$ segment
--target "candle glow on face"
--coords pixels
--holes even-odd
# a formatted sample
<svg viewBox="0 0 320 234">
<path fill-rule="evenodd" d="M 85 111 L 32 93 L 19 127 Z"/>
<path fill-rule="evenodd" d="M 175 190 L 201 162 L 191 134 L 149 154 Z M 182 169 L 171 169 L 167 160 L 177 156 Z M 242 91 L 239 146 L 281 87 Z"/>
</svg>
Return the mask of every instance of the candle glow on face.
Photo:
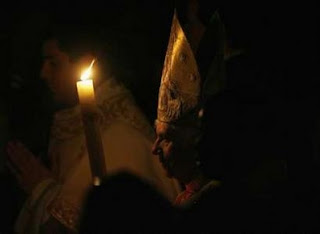
<svg viewBox="0 0 320 234">
<path fill-rule="evenodd" d="M 82 80 L 77 82 L 77 88 L 79 99 L 80 104 L 89 104 L 94 105 L 95 101 L 94 90 L 93 84 L 93 80 L 91 79 L 89 79 L 91 75 L 91 70 L 95 60 L 93 60 L 90 65 L 82 74 L 80 78 Z"/>
</svg>

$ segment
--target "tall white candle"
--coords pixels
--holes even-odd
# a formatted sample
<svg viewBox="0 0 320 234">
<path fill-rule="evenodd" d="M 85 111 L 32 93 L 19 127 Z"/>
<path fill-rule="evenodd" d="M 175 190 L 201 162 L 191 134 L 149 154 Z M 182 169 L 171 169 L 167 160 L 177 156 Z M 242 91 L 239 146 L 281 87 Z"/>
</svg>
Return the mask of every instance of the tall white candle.
<svg viewBox="0 0 320 234">
<path fill-rule="evenodd" d="M 100 127 L 98 122 L 94 90 L 93 81 L 92 79 L 89 79 L 91 75 L 91 69 L 93 64 L 95 60 L 93 60 L 89 68 L 85 70 L 81 77 L 81 81 L 77 81 L 77 88 L 79 100 L 81 107 L 83 123 L 84 130 L 86 138 L 86 141 L 89 159 L 92 177 L 93 177 L 93 184 L 98 186 L 102 177 L 106 174 L 106 167 L 102 142 L 100 132 Z"/>
<path fill-rule="evenodd" d="M 94 105 L 95 103 L 95 96 L 94 92 L 93 81 L 92 79 L 90 79 L 86 80 L 78 81 L 77 84 L 78 95 L 80 104 L 89 105 Z"/>
<path fill-rule="evenodd" d="M 95 97 L 93 84 L 93 80 L 91 78 L 90 80 L 91 73 L 91 69 L 95 61 L 96 60 L 93 60 L 90 65 L 88 69 L 85 70 L 81 76 L 81 81 L 78 81 L 77 84 L 77 88 L 79 100 L 80 104 L 89 105 L 95 105 Z"/>
</svg>

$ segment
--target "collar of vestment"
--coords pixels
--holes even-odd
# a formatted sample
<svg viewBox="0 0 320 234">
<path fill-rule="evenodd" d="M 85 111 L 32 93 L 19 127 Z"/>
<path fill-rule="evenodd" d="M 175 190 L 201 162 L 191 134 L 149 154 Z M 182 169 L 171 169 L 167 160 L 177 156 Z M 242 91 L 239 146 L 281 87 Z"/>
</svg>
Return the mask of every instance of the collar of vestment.
<svg viewBox="0 0 320 234">
<path fill-rule="evenodd" d="M 107 128 L 113 121 L 118 120 L 125 122 L 141 132 L 148 138 L 153 139 L 154 135 L 153 129 L 143 113 L 136 104 L 132 95 L 125 86 L 116 81 L 114 78 L 109 78 L 100 84 L 95 91 L 95 96 L 102 129 Z M 80 104 L 75 106 L 57 111 L 54 115 L 53 124 L 51 128 L 51 136 L 57 139 L 67 139 L 83 133 L 81 111 Z"/>
</svg>

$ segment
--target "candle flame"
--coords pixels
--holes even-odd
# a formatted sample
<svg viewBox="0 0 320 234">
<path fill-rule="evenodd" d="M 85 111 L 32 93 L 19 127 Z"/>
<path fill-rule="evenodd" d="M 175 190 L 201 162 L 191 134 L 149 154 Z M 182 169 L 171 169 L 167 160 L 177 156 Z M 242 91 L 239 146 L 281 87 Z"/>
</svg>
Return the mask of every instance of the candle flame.
<svg viewBox="0 0 320 234">
<path fill-rule="evenodd" d="M 88 69 L 85 70 L 82 74 L 80 79 L 84 81 L 85 80 L 89 79 L 89 78 L 91 75 L 91 70 L 93 65 L 95 61 L 95 59 L 93 59 Z"/>
</svg>

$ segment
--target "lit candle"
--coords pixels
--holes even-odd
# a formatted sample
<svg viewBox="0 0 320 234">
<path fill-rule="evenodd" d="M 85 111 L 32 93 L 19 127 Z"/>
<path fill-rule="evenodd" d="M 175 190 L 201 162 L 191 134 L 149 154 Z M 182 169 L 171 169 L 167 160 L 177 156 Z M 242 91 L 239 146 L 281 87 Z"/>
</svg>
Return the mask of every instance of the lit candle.
<svg viewBox="0 0 320 234">
<path fill-rule="evenodd" d="M 93 60 L 90 65 L 88 69 L 85 70 L 81 76 L 81 81 L 77 81 L 77 87 L 79 100 L 81 107 L 82 117 L 84 130 L 86 138 L 86 141 L 89 159 L 92 177 L 93 179 L 93 184 L 97 186 L 100 185 L 101 178 L 106 174 L 106 167 L 103 148 L 100 131 L 100 127 L 98 119 L 94 90 L 93 81 L 92 79 L 89 79 L 91 75 L 91 70 L 95 60 Z"/>
<path fill-rule="evenodd" d="M 91 75 L 91 70 L 95 60 L 93 60 L 90 65 L 88 69 L 85 70 L 81 76 L 81 81 L 78 81 L 77 83 L 77 87 L 80 105 L 95 105 L 95 97 L 93 84 L 93 80 L 91 79 L 89 79 Z"/>
</svg>

